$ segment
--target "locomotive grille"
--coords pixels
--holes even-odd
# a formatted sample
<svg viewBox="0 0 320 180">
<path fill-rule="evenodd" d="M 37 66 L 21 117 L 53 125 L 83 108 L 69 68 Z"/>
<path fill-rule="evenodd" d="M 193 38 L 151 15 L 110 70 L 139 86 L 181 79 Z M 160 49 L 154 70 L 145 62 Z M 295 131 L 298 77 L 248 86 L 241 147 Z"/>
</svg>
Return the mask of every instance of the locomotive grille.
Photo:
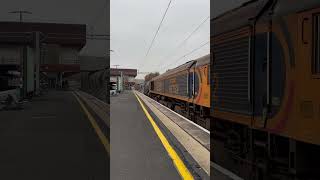
<svg viewBox="0 0 320 180">
<path fill-rule="evenodd" d="M 178 89 L 178 93 L 180 96 L 184 96 L 187 97 L 188 95 L 187 84 L 188 86 L 187 80 L 188 82 L 188 78 L 187 74 L 181 74 L 183 75 L 179 75 L 177 78 Z"/>
<path fill-rule="evenodd" d="M 187 74 L 181 74 L 183 75 L 179 75 L 174 78 L 169 79 L 165 79 L 164 82 L 164 92 L 173 95 L 177 95 L 185 97 L 189 96 L 188 95 L 188 89 L 187 91 L 188 85 L 188 79 Z M 170 80 L 173 80 L 171 83 Z"/>
<path fill-rule="evenodd" d="M 248 93 L 249 85 L 248 75 L 249 69 L 249 56 L 250 40 L 248 36 L 234 39 L 228 40 L 218 44 L 214 44 L 213 49 L 214 54 L 213 67 L 213 72 L 215 77 L 214 81 L 213 104 L 213 108 L 218 110 L 225 111 L 235 112 L 239 113 L 248 114 L 250 110 L 250 106 Z"/>
</svg>

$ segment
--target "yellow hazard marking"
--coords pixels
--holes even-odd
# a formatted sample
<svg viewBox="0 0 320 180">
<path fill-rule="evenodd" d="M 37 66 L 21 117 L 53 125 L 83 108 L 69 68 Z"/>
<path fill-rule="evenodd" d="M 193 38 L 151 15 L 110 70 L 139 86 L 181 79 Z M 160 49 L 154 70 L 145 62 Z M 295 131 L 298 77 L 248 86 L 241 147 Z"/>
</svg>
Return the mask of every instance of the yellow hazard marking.
<svg viewBox="0 0 320 180">
<path fill-rule="evenodd" d="M 176 152 L 172 147 L 166 138 L 157 125 L 149 113 L 140 99 L 136 94 L 137 93 L 134 93 L 143 110 L 153 127 L 155 131 L 172 160 L 173 160 L 174 164 L 178 171 L 181 177 L 185 180 L 192 180 L 194 179 L 192 175 L 185 165 L 184 163 Z"/>
<path fill-rule="evenodd" d="M 82 102 L 77 96 L 74 92 L 73 94 L 76 98 L 83 110 L 87 116 L 99 138 L 104 147 L 108 154 L 109 156 L 110 154 L 110 144 L 108 140 L 101 130 L 99 126 L 96 122 L 96 121 L 85 106 Z"/>
</svg>

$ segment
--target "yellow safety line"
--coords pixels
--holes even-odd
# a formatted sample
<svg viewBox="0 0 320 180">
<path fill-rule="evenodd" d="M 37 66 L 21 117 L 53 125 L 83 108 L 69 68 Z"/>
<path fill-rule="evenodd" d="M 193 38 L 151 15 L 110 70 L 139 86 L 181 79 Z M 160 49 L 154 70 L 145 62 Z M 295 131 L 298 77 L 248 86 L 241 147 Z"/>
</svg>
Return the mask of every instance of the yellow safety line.
<svg viewBox="0 0 320 180">
<path fill-rule="evenodd" d="M 134 93 L 143 110 L 153 127 L 155 131 L 169 155 L 173 161 L 181 177 L 185 180 L 192 180 L 194 179 L 192 175 L 187 168 L 184 163 L 176 152 L 172 147 L 166 138 L 157 125 L 147 110 L 144 105 L 141 101 L 139 97 Z"/>
<path fill-rule="evenodd" d="M 87 116 L 99 138 L 108 154 L 109 156 L 110 154 L 110 144 L 108 140 L 99 127 L 99 125 L 98 125 L 93 117 L 85 106 L 77 96 L 74 92 L 73 94 L 76 98 L 82 108 Z"/>
</svg>

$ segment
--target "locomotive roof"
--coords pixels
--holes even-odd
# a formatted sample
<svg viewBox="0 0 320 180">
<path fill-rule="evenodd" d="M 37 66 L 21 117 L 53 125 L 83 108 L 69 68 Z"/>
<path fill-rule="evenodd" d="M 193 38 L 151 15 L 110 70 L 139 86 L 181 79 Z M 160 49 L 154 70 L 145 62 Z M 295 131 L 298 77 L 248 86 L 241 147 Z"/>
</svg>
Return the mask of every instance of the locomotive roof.
<svg viewBox="0 0 320 180">
<path fill-rule="evenodd" d="M 299 12 L 307 10 L 313 8 L 320 7 L 320 1 L 318 0 L 302 0 L 304 1 L 298 0 L 278 0 L 278 2 L 275 7 L 274 10 L 274 15 L 277 16 L 282 16 L 290 13 L 291 12 Z"/>
<path fill-rule="evenodd" d="M 214 36 L 222 33 L 228 31 L 247 25 L 249 25 L 249 19 L 254 17 L 257 16 L 264 6 L 267 0 L 259 1 L 255 0 L 242 4 L 241 6 L 226 12 L 217 17 L 212 20 L 213 26 L 213 34 Z"/>
<path fill-rule="evenodd" d="M 226 32 L 251 24 L 250 19 L 256 18 L 261 11 L 262 11 L 266 4 L 272 2 L 268 0 L 252 0 L 248 2 L 241 5 L 241 6 L 226 12 L 219 16 L 211 20 L 211 22 L 213 25 L 213 35 L 215 36 L 220 34 Z M 299 12 L 315 7 L 320 7 L 320 0 L 278 0 L 274 7 L 273 18 L 285 15 L 291 12 Z M 262 16 L 266 14 L 265 12 Z"/>
<path fill-rule="evenodd" d="M 166 72 L 152 79 L 153 80 L 159 79 L 163 77 L 171 75 L 185 70 L 188 69 L 194 64 L 195 60 L 190 60 L 192 61 L 189 61 L 184 64 L 177 67 L 176 68 L 167 70 Z"/>
<path fill-rule="evenodd" d="M 160 75 L 152 79 L 152 81 L 167 76 L 183 71 L 188 69 L 196 63 L 196 66 L 200 66 L 205 64 L 209 64 L 210 62 L 210 54 L 208 55 L 206 55 L 195 60 L 193 60 L 186 62 L 186 63 L 179 66 L 173 69 L 171 69 Z"/>
<path fill-rule="evenodd" d="M 196 66 L 202 66 L 200 65 L 210 64 L 210 54 L 206 55 L 195 60 L 196 62 L 197 60 Z"/>
</svg>

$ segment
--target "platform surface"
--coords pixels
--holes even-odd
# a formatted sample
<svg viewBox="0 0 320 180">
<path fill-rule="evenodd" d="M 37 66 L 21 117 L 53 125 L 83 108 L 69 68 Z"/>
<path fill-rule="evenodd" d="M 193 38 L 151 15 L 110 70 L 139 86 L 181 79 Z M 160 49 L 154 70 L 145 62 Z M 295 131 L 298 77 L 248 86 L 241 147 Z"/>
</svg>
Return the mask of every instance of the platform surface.
<svg viewBox="0 0 320 180">
<path fill-rule="evenodd" d="M 64 91 L 53 91 L 48 94 L 32 99 L 32 101 L 25 104 L 23 110 L 9 111 L 0 111 L 0 173 L 0 179 L 17 180 L 21 179 L 44 180 L 69 179 L 86 180 L 90 179 L 101 180 L 109 179 L 109 156 L 90 123 L 86 115 L 72 92 Z"/>
<path fill-rule="evenodd" d="M 178 142 L 176 146 L 183 146 L 179 148 L 183 153 L 191 167 L 196 174 L 202 179 L 209 179 L 210 171 L 210 151 L 206 147 L 211 145 L 209 143 L 210 137 L 210 133 L 206 130 L 197 125 L 191 121 L 185 118 L 164 106 L 152 99 L 139 92 L 135 91 L 135 92 L 144 102 L 149 109 L 157 116 L 160 121 Z M 190 158 L 186 158 L 189 156 L 190 154 Z"/>
<path fill-rule="evenodd" d="M 111 155 L 111 180 L 132 180 L 162 180 L 164 179 L 177 180 L 181 178 L 171 159 L 162 144 L 159 138 L 155 132 L 132 91 L 126 91 L 118 95 L 111 97 Z"/>
</svg>

